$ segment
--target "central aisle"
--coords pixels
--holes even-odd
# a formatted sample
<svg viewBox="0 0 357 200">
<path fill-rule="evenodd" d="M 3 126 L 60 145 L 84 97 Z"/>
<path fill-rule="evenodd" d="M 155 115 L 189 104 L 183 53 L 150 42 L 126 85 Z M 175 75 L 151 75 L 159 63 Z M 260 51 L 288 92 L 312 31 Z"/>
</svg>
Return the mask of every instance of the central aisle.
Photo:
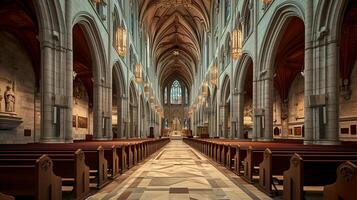
<svg viewBox="0 0 357 200">
<path fill-rule="evenodd" d="M 156 154 L 144 163 L 133 169 L 117 179 L 97 193 L 88 199 L 92 200 L 103 199 L 127 199 L 144 200 L 148 199 L 161 200 L 170 200 L 175 199 L 179 200 L 210 199 L 220 199 L 225 200 L 230 199 L 234 200 L 243 199 L 271 199 L 251 185 L 246 183 L 237 176 L 222 167 L 217 165 L 206 159 L 207 158 L 190 147 L 181 140 L 171 140 L 171 142 L 163 148 Z"/>
</svg>

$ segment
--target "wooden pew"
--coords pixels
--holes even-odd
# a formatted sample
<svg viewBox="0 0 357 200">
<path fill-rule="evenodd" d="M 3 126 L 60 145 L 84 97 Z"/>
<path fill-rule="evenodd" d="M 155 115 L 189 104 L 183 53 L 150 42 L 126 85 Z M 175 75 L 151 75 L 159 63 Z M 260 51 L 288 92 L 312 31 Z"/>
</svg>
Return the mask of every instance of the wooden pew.
<svg viewBox="0 0 357 200">
<path fill-rule="evenodd" d="M 108 165 L 107 160 L 105 159 L 103 147 L 98 145 L 94 143 L 87 143 L 89 144 L 81 143 L 76 143 L 72 144 L 35 144 L 13 145 L 1 145 L 2 152 L 11 152 L 9 151 L 20 152 L 37 153 L 44 154 L 57 153 L 61 154 L 63 153 L 67 153 L 71 154 L 78 149 L 82 149 L 82 150 L 86 155 L 86 163 L 90 169 L 90 173 L 93 173 L 95 177 L 94 182 L 97 188 L 101 188 L 108 183 L 107 175 Z"/>
<path fill-rule="evenodd" d="M 12 195 L 8 195 L 1 193 L 0 194 L 0 199 L 3 200 L 15 200 L 15 197 L 11 196 Z"/>
<path fill-rule="evenodd" d="M 53 170 L 55 174 L 61 177 L 62 183 L 62 189 L 64 193 L 68 192 L 76 199 L 82 199 L 88 196 L 90 191 L 89 186 L 89 168 L 86 164 L 85 159 L 85 155 L 82 150 L 78 149 L 77 151 L 73 152 L 68 151 L 59 153 L 57 152 L 48 152 L 48 156 L 50 157 L 53 163 Z M 25 152 L 10 152 L 12 153 L 0 151 L 0 163 L 9 165 L 10 164 L 16 164 L 23 165 L 26 160 L 33 159 L 41 155 L 42 151 L 38 152 L 39 151 L 31 152 L 29 149 Z"/>
<path fill-rule="evenodd" d="M 24 163 L 18 165 L 14 164 L 10 165 L 3 165 L 3 163 L 0 164 L 0 192 L 14 196 L 21 197 L 31 197 L 38 200 L 61 200 L 62 198 L 61 185 L 62 187 L 61 178 L 55 175 L 53 171 L 53 163 L 49 157 L 43 154 L 40 158 L 36 159 L 29 159 L 21 161 Z M 0 198 L 11 199 L 9 196 L 1 195 Z"/>
<path fill-rule="evenodd" d="M 336 200 L 341 199 L 348 200 L 352 200 L 356 199 L 357 179 L 357 166 L 354 164 L 350 162 L 345 162 L 338 167 L 336 171 L 337 175 L 336 182 L 332 184 L 324 186 L 324 199 L 327 200 Z"/>
<path fill-rule="evenodd" d="M 341 158 L 341 155 L 333 157 L 325 157 L 321 159 L 321 155 L 309 156 L 301 156 L 295 153 L 290 160 L 290 168 L 284 172 L 283 191 L 283 198 L 289 200 L 301 200 L 305 198 L 304 191 L 304 186 L 323 186 L 328 185 L 332 183 L 336 180 L 336 171 L 337 167 L 352 157 L 349 156 Z M 355 193 L 354 189 L 349 191 L 352 193 Z M 351 161 L 353 162 L 357 162 L 357 159 Z"/>
</svg>

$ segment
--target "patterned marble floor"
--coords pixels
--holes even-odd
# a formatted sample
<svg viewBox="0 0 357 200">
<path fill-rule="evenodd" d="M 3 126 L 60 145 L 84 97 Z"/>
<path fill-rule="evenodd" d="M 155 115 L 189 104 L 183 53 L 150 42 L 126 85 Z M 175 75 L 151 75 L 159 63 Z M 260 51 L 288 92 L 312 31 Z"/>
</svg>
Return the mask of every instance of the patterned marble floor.
<svg viewBox="0 0 357 200">
<path fill-rule="evenodd" d="M 233 173 L 207 159 L 207 158 L 187 145 L 181 140 L 170 140 L 172 141 L 156 154 L 141 164 L 130 170 L 94 195 L 87 199 L 94 200 L 100 199 L 107 200 L 120 200 L 124 199 L 133 200 L 197 200 L 206 200 L 211 199 L 230 200 L 267 199 L 271 199 L 252 185 L 246 183 Z"/>
</svg>

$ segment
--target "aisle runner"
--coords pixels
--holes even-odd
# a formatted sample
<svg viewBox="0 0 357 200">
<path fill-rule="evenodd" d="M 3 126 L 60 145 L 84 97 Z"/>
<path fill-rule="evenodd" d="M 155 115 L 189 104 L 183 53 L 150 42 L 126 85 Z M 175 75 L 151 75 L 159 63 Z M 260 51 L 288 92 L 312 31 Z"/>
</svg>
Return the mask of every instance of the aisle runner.
<svg viewBox="0 0 357 200">
<path fill-rule="evenodd" d="M 122 182 L 118 179 L 103 189 L 99 193 L 87 199 L 92 200 L 103 199 L 108 200 L 120 199 L 144 200 L 148 199 L 163 200 L 175 199 L 179 200 L 212 199 L 231 200 L 248 199 L 271 199 L 251 185 L 246 183 L 232 173 L 226 170 L 222 167 L 215 167 L 203 156 L 191 148 L 180 140 L 173 140 L 157 154 L 130 174 L 130 170 L 128 177 Z M 224 174 L 220 171 L 225 171 Z"/>
</svg>

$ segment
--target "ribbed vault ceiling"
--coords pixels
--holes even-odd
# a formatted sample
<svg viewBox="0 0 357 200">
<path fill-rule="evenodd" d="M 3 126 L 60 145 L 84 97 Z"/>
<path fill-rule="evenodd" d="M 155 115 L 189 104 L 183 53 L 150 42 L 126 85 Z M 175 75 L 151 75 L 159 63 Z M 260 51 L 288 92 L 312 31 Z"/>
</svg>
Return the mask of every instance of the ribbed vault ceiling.
<svg viewBox="0 0 357 200">
<path fill-rule="evenodd" d="M 149 34 L 152 52 L 151 53 L 154 60 L 155 69 L 159 76 L 159 80 L 161 85 L 169 79 L 177 75 L 183 78 L 186 83 L 190 86 L 191 85 L 201 57 L 201 48 L 204 32 L 209 29 L 209 13 L 211 4 L 211 0 L 141 0 L 140 21 Z"/>
</svg>

